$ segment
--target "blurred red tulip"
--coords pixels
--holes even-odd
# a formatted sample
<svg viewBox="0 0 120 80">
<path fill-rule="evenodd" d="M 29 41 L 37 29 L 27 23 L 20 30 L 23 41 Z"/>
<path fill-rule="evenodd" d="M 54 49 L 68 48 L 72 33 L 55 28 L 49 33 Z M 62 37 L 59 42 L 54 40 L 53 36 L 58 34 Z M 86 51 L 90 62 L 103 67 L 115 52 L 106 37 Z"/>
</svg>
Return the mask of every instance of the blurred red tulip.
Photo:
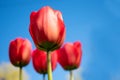
<svg viewBox="0 0 120 80">
<path fill-rule="evenodd" d="M 26 66 L 29 62 L 31 58 L 31 54 L 32 48 L 30 41 L 26 39 L 20 38 L 16 38 L 16 39 L 10 42 L 9 49 L 9 56 L 11 63 L 15 66 L 21 67 Z"/>
<path fill-rule="evenodd" d="M 39 73 L 44 74 L 48 73 L 47 72 L 47 53 L 44 51 L 36 49 L 36 50 L 33 51 L 32 56 L 32 60 L 34 69 Z M 52 71 L 56 68 L 57 62 L 57 55 L 56 51 L 52 51 L 54 52 L 51 52 L 51 59 Z"/>
<path fill-rule="evenodd" d="M 58 61 L 62 67 L 66 70 L 72 70 L 78 68 L 80 64 L 82 55 L 81 45 L 80 42 L 74 42 L 73 44 L 71 43 L 67 43 L 62 47 L 64 48 L 59 49 L 58 52 Z"/>
<path fill-rule="evenodd" d="M 52 51 L 59 48 L 62 44 L 64 41 L 66 32 L 65 31 L 65 26 L 63 20 L 62 15 L 60 11 L 54 10 L 50 7 L 48 6 L 46 6 L 40 9 L 40 10 L 36 12 L 32 12 L 30 16 L 30 22 L 29 31 L 35 44 L 37 48 L 43 50 L 48 51 Z"/>
</svg>

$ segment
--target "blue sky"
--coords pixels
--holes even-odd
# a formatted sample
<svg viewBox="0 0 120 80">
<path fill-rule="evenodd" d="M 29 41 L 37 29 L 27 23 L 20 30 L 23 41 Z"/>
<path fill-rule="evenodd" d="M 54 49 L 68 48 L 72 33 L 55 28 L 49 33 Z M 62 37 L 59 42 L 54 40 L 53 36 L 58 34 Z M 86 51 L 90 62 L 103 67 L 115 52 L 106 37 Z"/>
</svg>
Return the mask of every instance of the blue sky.
<svg viewBox="0 0 120 80">
<path fill-rule="evenodd" d="M 70 1 L 64 0 L 0 0 L 0 52 L 0 63 L 5 62 L 9 62 L 8 52 L 9 42 L 17 37 L 29 38 L 28 39 L 32 42 L 33 50 L 35 47 L 31 37 L 28 30 L 29 26 L 29 17 L 31 12 L 39 10 L 42 7 L 48 5 L 57 10 L 61 10 L 66 27 L 66 37 L 65 42 L 68 42 L 81 41 L 83 51 L 82 60 L 79 72 L 79 76 L 82 77 L 82 80 L 120 80 L 120 28 L 120 0 L 68 0 Z M 53 72 L 53 76 L 54 80 L 66 80 L 66 76 L 68 72 L 63 70 L 59 64 L 58 63 L 56 70 Z M 24 68 L 29 75 L 30 76 L 30 80 L 42 80 L 42 75 L 39 74 L 35 72 L 32 66 L 32 65 L 31 61 L 30 64 Z"/>
</svg>

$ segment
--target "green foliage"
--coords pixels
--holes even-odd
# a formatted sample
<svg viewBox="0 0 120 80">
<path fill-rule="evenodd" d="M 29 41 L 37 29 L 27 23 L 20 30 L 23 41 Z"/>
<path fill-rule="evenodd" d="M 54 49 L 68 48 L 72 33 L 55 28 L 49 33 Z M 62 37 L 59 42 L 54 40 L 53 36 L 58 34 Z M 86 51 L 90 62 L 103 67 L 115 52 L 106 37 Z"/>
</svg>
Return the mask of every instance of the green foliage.
<svg viewBox="0 0 120 80">
<path fill-rule="evenodd" d="M 1 63 L 0 66 L 0 80 L 19 80 L 19 68 L 13 66 L 12 64 L 8 63 Z M 22 73 L 23 71 L 23 80 L 28 80 L 28 75 L 23 69 Z"/>
</svg>

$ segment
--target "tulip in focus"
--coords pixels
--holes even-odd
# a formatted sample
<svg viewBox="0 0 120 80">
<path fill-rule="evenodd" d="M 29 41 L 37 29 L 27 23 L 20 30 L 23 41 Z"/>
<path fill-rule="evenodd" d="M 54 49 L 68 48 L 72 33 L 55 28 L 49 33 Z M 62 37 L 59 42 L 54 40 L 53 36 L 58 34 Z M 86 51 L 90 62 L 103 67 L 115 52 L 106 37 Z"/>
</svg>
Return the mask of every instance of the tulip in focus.
<svg viewBox="0 0 120 80">
<path fill-rule="evenodd" d="M 52 51 L 59 48 L 63 43 L 64 41 L 66 32 L 65 31 L 65 27 L 61 12 L 57 10 L 53 10 L 51 7 L 47 6 L 46 6 L 42 8 L 36 12 L 32 12 L 30 16 L 30 22 L 29 29 L 30 35 L 31 35 L 34 42 L 37 48 L 45 51 Z"/>
<path fill-rule="evenodd" d="M 61 66 L 66 70 L 72 70 L 77 69 L 80 65 L 82 55 L 82 51 L 80 42 L 75 42 L 73 43 L 66 43 L 62 48 L 58 50 L 58 60 Z"/>
<path fill-rule="evenodd" d="M 31 57 L 31 53 L 32 47 L 30 41 L 26 39 L 20 38 L 16 38 L 16 39 L 11 41 L 9 47 L 9 57 L 11 62 L 14 66 L 21 67 L 26 66 L 29 62 Z"/>
<path fill-rule="evenodd" d="M 41 74 L 46 74 L 47 72 L 47 53 L 46 52 L 41 50 L 35 49 L 32 54 L 32 58 L 33 66 L 36 71 L 37 72 Z M 51 61 L 52 67 L 52 71 L 56 68 L 57 62 L 57 55 L 56 51 L 54 51 L 50 53 L 51 55 Z"/>
</svg>

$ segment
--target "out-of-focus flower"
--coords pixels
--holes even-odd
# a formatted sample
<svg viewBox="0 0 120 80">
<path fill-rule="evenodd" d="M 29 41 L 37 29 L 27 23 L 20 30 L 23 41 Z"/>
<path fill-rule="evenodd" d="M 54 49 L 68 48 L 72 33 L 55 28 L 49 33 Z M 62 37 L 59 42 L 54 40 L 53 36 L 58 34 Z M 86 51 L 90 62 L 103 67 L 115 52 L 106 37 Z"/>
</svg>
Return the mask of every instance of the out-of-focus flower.
<svg viewBox="0 0 120 80">
<path fill-rule="evenodd" d="M 61 12 L 56 10 L 54 10 L 50 7 L 48 6 L 46 6 L 40 9 L 40 10 L 36 12 L 32 12 L 30 16 L 30 22 L 29 31 L 35 44 L 37 48 L 43 50 L 48 51 L 52 51 L 59 48 L 62 44 L 64 42 L 66 31 L 65 32 L 65 27 Z"/>
<path fill-rule="evenodd" d="M 48 73 L 47 72 L 47 53 L 44 51 L 42 51 L 37 49 L 33 51 L 32 56 L 32 60 L 34 69 L 39 73 L 44 74 Z M 57 62 L 57 55 L 56 51 L 54 51 L 50 53 L 51 55 L 51 61 L 52 67 L 52 71 L 56 68 Z"/>
<path fill-rule="evenodd" d="M 15 67 L 9 63 L 0 63 L 0 80 L 19 80 L 19 71 L 18 73 L 19 70 L 20 69 Z M 23 69 L 23 80 L 28 80 L 28 75 Z"/>
<path fill-rule="evenodd" d="M 77 41 L 77 42 L 72 43 L 74 44 L 70 43 L 66 43 L 63 47 L 58 50 L 58 60 L 61 66 L 66 70 L 70 70 L 77 69 L 79 67 L 81 60 L 82 54 L 81 43 Z"/>
<path fill-rule="evenodd" d="M 15 66 L 21 67 L 26 66 L 29 62 L 31 58 L 31 54 L 32 48 L 30 41 L 27 39 L 20 38 L 16 38 L 16 39 L 10 42 L 9 49 L 9 56 L 11 63 Z"/>
</svg>

